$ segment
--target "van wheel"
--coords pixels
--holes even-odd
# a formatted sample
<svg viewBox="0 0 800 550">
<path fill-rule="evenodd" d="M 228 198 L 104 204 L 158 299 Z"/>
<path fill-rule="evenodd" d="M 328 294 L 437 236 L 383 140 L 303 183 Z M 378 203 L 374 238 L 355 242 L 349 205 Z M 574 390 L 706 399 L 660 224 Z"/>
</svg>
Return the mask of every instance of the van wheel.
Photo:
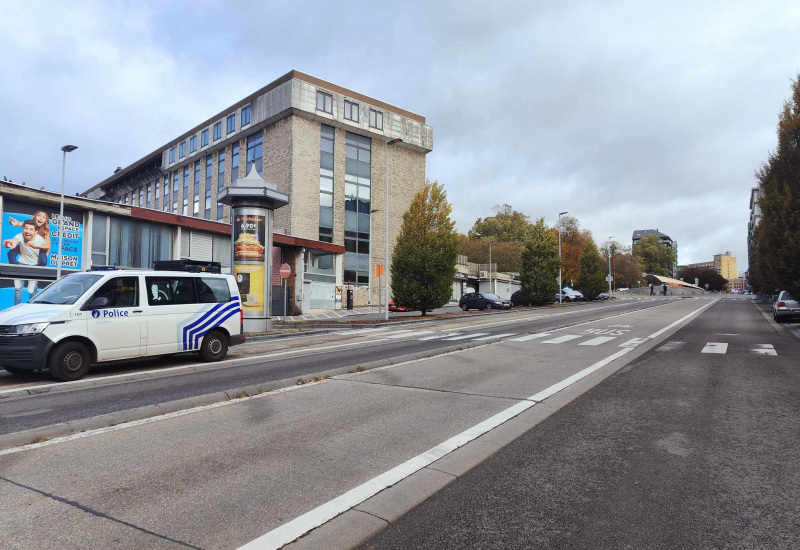
<svg viewBox="0 0 800 550">
<path fill-rule="evenodd" d="M 51 377 L 59 381 L 73 381 L 84 377 L 88 372 L 90 364 L 90 354 L 86 346 L 78 342 L 65 342 L 57 345 L 52 351 L 48 359 L 48 366 Z"/>
<path fill-rule="evenodd" d="M 226 336 L 222 332 L 214 330 L 208 333 L 204 336 L 200 351 L 200 355 L 203 360 L 207 362 L 213 362 L 221 360 L 226 356 L 228 349 L 228 341 Z"/>
</svg>

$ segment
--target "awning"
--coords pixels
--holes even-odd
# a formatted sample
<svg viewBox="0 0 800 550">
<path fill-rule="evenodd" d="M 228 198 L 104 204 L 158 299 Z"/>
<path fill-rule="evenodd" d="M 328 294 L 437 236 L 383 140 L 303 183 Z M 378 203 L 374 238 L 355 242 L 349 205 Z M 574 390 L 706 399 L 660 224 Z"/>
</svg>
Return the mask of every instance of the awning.
<svg viewBox="0 0 800 550">
<path fill-rule="evenodd" d="M 664 276 L 648 274 L 663 283 L 665 283 L 671 286 L 691 288 L 701 290 L 707 290 L 693 284 L 688 283 L 684 281 Z"/>
</svg>

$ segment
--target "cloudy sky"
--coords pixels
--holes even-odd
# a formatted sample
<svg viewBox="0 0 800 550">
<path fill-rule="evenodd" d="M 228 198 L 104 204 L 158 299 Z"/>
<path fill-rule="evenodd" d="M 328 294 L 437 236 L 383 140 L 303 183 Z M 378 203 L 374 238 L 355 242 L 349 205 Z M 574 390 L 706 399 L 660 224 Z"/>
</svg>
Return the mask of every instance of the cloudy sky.
<svg viewBox="0 0 800 550">
<path fill-rule="evenodd" d="M 569 211 L 602 242 L 611 236 L 628 245 L 633 229 L 657 228 L 679 242 L 679 263 L 702 261 L 723 250 L 732 250 L 745 270 L 749 191 L 757 168 L 775 146 L 777 114 L 800 67 L 800 1 L 780 1 L 455 2 L 217 1 L 47 2 L 0 0 L 0 175 L 38 187 L 59 188 L 62 144 L 79 145 L 68 161 L 68 193 L 82 191 L 283 74 L 294 68 L 424 115 L 434 130 L 434 151 L 428 155 L 427 177 L 445 184 L 461 232 L 501 202 L 552 224 L 559 211 Z"/>
</svg>

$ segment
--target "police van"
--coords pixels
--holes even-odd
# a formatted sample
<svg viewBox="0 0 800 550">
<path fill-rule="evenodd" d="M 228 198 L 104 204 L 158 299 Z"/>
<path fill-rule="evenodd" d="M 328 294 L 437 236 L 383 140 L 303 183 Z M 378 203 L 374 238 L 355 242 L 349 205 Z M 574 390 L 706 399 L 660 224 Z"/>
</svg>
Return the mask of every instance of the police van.
<svg viewBox="0 0 800 550">
<path fill-rule="evenodd" d="M 118 270 L 112 267 L 70 274 L 51 284 L 26 304 L 21 304 L 0 312 L 0 367 L 11 373 L 17 374 L 48 368 L 51 376 L 59 381 L 72 381 L 84 377 L 92 363 L 195 351 L 206 361 L 219 361 L 225 357 L 229 346 L 244 343 L 243 316 L 238 287 L 233 277 L 219 273 L 219 264 L 181 261 L 177 262 L 156 262 L 156 270 Z M 176 267 L 181 270 L 164 270 Z"/>
</svg>

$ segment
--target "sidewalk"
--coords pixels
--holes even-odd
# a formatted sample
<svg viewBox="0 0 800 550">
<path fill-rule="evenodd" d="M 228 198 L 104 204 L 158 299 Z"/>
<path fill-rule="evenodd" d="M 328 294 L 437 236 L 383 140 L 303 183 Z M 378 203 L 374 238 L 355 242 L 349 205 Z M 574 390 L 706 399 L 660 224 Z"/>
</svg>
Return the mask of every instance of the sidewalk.
<svg viewBox="0 0 800 550">
<path fill-rule="evenodd" d="M 357 307 L 352 310 L 343 309 L 337 310 L 332 310 L 312 309 L 307 315 L 279 316 L 273 316 L 272 320 L 280 322 L 320 321 L 343 322 L 351 321 L 353 316 L 358 316 L 358 320 L 381 320 L 381 311 L 377 306 Z M 458 302 L 450 302 L 444 306 L 433 311 L 433 314 L 451 313 L 458 308 Z M 420 316 L 419 311 L 413 311 L 409 312 L 390 312 L 390 318 L 401 317 Z"/>
</svg>

